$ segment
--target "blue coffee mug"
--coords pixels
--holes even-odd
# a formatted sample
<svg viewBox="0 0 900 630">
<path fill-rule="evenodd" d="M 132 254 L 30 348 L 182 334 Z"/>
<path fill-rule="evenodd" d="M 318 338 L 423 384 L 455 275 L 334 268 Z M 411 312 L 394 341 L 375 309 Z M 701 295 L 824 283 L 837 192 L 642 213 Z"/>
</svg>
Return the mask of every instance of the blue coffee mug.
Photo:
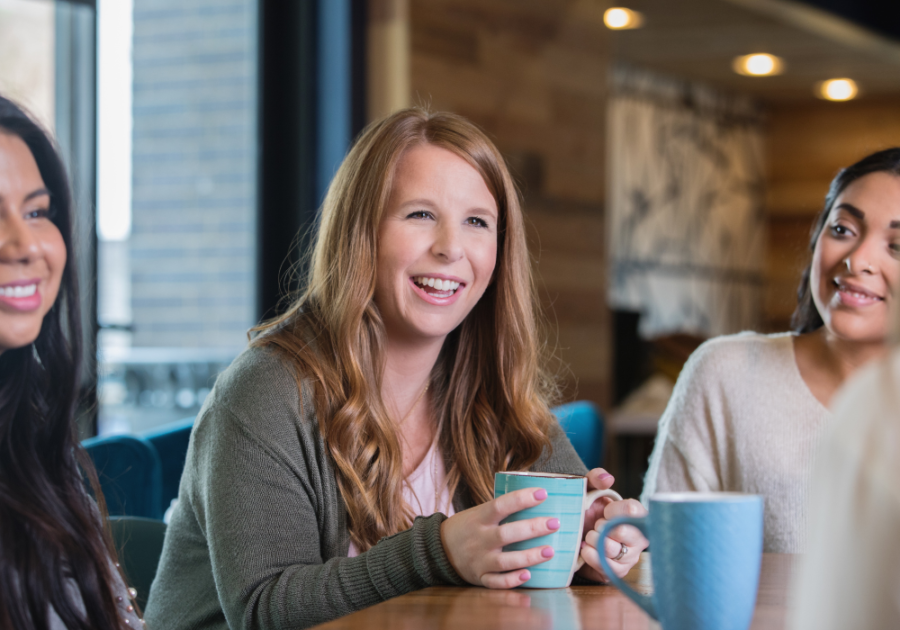
<svg viewBox="0 0 900 630">
<path fill-rule="evenodd" d="M 654 591 L 652 596 L 639 594 L 612 572 L 605 554 L 600 554 L 601 565 L 613 584 L 667 630 L 746 630 L 750 625 L 754 611 L 762 555 L 763 533 L 763 500 L 761 496 L 736 493 L 666 493 L 650 496 L 648 516 L 639 518 L 617 518 L 606 524 L 600 535 L 602 541 L 612 529 L 622 525 L 633 525 L 643 532 L 651 544 L 650 560 Z"/>
<path fill-rule="evenodd" d="M 524 550 L 549 544 L 554 550 L 554 556 L 545 562 L 529 567 L 531 578 L 520 586 L 527 588 L 561 588 L 569 586 L 574 575 L 584 562 L 580 555 L 584 513 L 598 498 L 605 497 L 621 500 L 621 496 L 612 489 L 587 491 L 587 477 L 578 475 L 530 472 L 499 472 L 495 474 L 494 498 L 516 490 L 527 488 L 544 488 L 549 496 L 539 505 L 514 513 L 500 523 L 523 520 L 538 517 L 559 518 L 561 528 L 550 534 L 506 545 L 504 551 Z"/>
</svg>

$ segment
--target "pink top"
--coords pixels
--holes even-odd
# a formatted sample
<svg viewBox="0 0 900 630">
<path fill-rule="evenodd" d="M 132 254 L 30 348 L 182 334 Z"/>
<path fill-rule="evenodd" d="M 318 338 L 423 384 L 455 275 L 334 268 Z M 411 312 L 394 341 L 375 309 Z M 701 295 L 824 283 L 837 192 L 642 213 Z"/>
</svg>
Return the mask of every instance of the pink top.
<svg viewBox="0 0 900 630">
<path fill-rule="evenodd" d="M 404 500 L 412 509 L 415 516 L 429 516 L 440 511 L 447 516 L 452 516 L 455 512 L 446 482 L 446 475 L 442 455 L 434 442 L 420 464 L 409 476 L 404 483 L 402 492 Z M 359 552 L 355 545 L 351 541 L 347 557 L 356 557 Z M 440 494 L 438 499 L 437 491 L 440 487 Z"/>
</svg>

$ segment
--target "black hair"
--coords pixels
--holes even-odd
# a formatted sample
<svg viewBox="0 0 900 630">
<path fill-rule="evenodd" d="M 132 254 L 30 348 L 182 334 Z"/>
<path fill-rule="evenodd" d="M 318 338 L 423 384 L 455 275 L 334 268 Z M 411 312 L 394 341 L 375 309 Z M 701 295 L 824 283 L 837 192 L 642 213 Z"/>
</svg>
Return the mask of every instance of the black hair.
<svg viewBox="0 0 900 630">
<path fill-rule="evenodd" d="M 809 245 L 810 261 L 804 271 L 797 292 L 798 304 L 792 316 L 791 323 L 792 330 L 797 333 L 807 333 L 818 329 L 824 324 L 823 320 L 814 303 L 810 283 L 813 253 L 836 200 L 850 184 L 866 175 L 878 172 L 884 172 L 900 177 L 900 148 L 895 147 L 876 152 L 839 171 L 832 181 L 825 199 L 824 207 L 813 224 Z"/>
<path fill-rule="evenodd" d="M 5 350 L 0 356 L 0 627 L 48 629 L 50 606 L 67 628 L 111 630 L 122 628 L 112 586 L 115 582 L 111 559 L 115 555 L 102 519 L 105 508 L 91 461 L 78 441 L 75 420 L 79 394 L 80 367 L 82 359 L 81 326 L 73 239 L 73 205 L 66 170 L 49 136 L 18 106 L 0 95 L 0 132 L 21 138 L 33 156 L 51 199 L 50 218 L 61 233 L 68 254 L 57 299 L 45 316 L 38 337 L 27 346 Z M 85 491 L 82 474 L 88 476 L 98 498 L 99 509 Z M 69 586 L 75 581 L 76 593 Z"/>
</svg>

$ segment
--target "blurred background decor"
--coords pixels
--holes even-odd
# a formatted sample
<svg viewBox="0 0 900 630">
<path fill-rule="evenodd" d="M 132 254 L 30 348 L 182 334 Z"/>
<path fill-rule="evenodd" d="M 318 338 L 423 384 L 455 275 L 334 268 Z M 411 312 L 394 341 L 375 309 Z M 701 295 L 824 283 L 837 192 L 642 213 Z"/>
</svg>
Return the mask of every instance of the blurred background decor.
<svg viewBox="0 0 900 630">
<path fill-rule="evenodd" d="M 764 183 L 762 106 L 755 99 L 720 92 L 698 83 L 669 78 L 621 64 L 612 72 L 612 91 L 608 105 L 608 258 L 610 262 L 609 306 L 641 312 L 640 333 L 647 339 L 674 332 L 688 332 L 707 337 L 760 327 L 764 241 Z"/>
<path fill-rule="evenodd" d="M 244 346 L 248 328 L 279 310 L 297 285 L 290 272 L 299 267 L 324 189 L 350 142 L 368 122 L 412 103 L 460 113 L 482 126 L 505 155 L 522 189 L 541 298 L 567 401 L 587 400 L 608 420 L 605 459 L 632 495 L 636 494 L 653 439 L 653 409 L 658 414 L 684 359 L 706 336 L 752 327 L 762 331 L 787 330 L 812 219 L 837 168 L 880 148 L 900 144 L 900 4 L 865 0 L 632 0 L 623 4 L 600 0 L 0 0 L 0 91 L 26 105 L 55 134 L 71 172 L 78 202 L 78 240 L 86 345 L 82 434 L 144 432 L 196 414 L 216 376 Z M 857 92 L 851 100 L 826 101 L 821 88 L 830 79 L 851 79 Z M 773 71 L 756 74 L 741 69 L 738 59 L 770 54 Z M 621 16 L 639 18 L 622 27 Z"/>
</svg>

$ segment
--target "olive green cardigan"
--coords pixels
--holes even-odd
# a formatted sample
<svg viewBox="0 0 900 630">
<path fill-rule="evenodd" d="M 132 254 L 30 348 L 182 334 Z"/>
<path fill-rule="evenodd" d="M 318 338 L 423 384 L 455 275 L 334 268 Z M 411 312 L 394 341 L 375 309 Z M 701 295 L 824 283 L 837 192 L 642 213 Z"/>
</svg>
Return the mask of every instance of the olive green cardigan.
<svg viewBox="0 0 900 630">
<path fill-rule="evenodd" d="M 387 599 L 431 585 L 464 585 L 448 561 L 439 535 L 443 514 L 417 518 L 410 529 L 384 539 L 357 557 L 347 558 L 350 541 L 345 507 L 337 485 L 333 466 L 311 404 L 303 404 L 291 369 L 273 350 L 249 348 L 219 378 L 198 417 L 191 439 L 177 505 L 168 529 L 157 576 L 152 586 L 145 616 L 149 628 L 164 630 L 211 628 L 254 629 L 305 628 L 364 608 Z M 585 468 L 562 431 L 555 431 L 552 452 L 533 466 L 537 470 L 584 474 Z M 473 506 L 465 488 L 459 488 L 453 500 L 457 511 Z"/>
</svg>

